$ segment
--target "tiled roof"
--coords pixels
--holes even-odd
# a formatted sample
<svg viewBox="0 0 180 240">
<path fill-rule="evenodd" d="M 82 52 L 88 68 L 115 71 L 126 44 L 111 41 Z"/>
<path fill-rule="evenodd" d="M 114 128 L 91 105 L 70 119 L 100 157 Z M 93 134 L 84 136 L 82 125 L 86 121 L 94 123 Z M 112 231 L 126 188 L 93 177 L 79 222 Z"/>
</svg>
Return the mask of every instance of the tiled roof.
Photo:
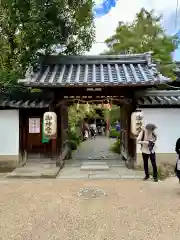
<svg viewBox="0 0 180 240">
<path fill-rule="evenodd" d="M 137 103 L 140 106 L 154 106 L 169 105 L 173 106 L 175 105 L 179 105 L 180 107 L 180 92 L 179 90 L 175 90 L 161 91 L 156 90 L 154 91 L 148 91 L 140 97 L 138 98 Z"/>
<path fill-rule="evenodd" d="M 5 107 L 14 108 L 48 108 L 50 106 L 51 102 L 52 101 L 39 101 L 38 100 L 32 101 L 29 100 L 27 101 L 20 100 L 22 101 L 12 100 L 0 100 L 0 107 L 7 108 Z"/>
<path fill-rule="evenodd" d="M 52 56 L 41 58 L 39 71 L 33 72 L 24 80 L 19 80 L 19 83 L 23 83 L 24 85 L 37 87 L 40 86 L 50 86 L 54 87 L 69 86 L 103 86 L 126 85 L 152 85 L 171 81 L 167 78 L 158 73 L 156 69 L 154 64 L 151 63 L 151 57 L 149 53 L 142 54 L 122 55 L 110 56 L 112 55 L 89 56 Z"/>
</svg>

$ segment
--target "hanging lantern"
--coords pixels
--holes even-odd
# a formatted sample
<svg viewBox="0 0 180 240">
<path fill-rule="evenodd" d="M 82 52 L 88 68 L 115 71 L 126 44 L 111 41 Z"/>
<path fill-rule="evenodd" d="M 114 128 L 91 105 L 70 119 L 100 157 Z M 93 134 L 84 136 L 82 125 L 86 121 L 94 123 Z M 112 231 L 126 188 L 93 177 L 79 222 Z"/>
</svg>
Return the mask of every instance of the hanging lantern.
<svg viewBox="0 0 180 240">
<path fill-rule="evenodd" d="M 131 132 L 134 136 L 138 136 L 144 126 L 144 119 L 142 111 L 135 111 L 137 112 L 133 112 L 131 115 Z"/>
<path fill-rule="evenodd" d="M 55 112 L 45 112 L 43 116 L 43 125 L 44 135 L 51 137 L 55 135 L 56 135 L 57 131 L 57 116 Z"/>
</svg>

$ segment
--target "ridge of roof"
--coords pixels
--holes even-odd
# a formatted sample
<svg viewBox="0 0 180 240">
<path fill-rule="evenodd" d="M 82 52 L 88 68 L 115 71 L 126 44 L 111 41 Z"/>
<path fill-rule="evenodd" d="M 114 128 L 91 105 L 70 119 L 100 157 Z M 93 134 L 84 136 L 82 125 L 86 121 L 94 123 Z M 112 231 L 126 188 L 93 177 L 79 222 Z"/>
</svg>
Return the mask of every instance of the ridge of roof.
<svg viewBox="0 0 180 240">
<path fill-rule="evenodd" d="M 39 61 L 44 64 L 58 64 L 63 63 L 65 64 L 75 62 L 73 63 L 78 63 L 83 62 L 81 63 L 91 62 L 91 61 L 95 63 L 99 62 L 101 63 L 112 62 L 116 61 L 121 62 L 121 61 L 125 63 L 126 61 L 131 62 L 129 61 L 137 62 L 138 64 L 139 60 L 141 62 L 143 61 L 148 63 L 151 64 L 151 52 L 145 52 L 147 53 L 133 54 L 128 54 L 108 55 L 78 55 L 74 56 L 72 55 L 65 55 L 67 56 L 61 55 L 56 55 L 40 56 Z"/>
</svg>

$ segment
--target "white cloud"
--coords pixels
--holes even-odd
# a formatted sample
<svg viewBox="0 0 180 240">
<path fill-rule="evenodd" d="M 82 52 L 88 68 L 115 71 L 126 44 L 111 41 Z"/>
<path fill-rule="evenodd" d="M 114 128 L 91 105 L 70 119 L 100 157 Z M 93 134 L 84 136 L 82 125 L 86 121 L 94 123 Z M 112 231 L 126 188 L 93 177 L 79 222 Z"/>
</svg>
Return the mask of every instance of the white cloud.
<svg viewBox="0 0 180 240">
<path fill-rule="evenodd" d="M 149 10 L 154 9 L 158 13 L 163 14 L 164 18 L 169 17 L 169 16 L 173 11 L 175 15 L 175 11 L 177 2 L 177 0 L 124 0 L 119 0 L 115 8 L 112 9 L 109 14 L 100 18 L 95 19 L 96 31 L 96 42 L 104 42 L 106 38 L 110 37 L 114 32 L 116 28 L 119 21 L 125 21 L 129 22 L 133 20 L 134 18 L 136 13 L 143 7 L 144 7 Z M 98 54 L 104 51 L 106 47 L 105 44 L 99 43 L 94 43 L 91 50 L 88 54 Z M 174 24 L 173 22 L 172 25 Z"/>
</svg>

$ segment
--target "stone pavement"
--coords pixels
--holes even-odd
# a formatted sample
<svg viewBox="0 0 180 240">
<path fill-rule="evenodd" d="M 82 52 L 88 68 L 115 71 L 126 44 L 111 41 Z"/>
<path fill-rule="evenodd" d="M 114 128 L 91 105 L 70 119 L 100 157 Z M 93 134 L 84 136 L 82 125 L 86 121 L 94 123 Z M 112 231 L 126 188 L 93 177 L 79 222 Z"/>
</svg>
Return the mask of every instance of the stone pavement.
<svg viewBox="0 0 180 240">
<path fill-rule="evenodd" d="M 46 164 L 40 163 L 27 163 L 27 164 L 21 167 L 16 168 L 14 171 L 6 175 L 6 177 L 11 178 L 56 178 L 60 170 L 60 168 L 55 166 L 57 165 L 54 163 L 49 164 L 45 163 Z"/>
<path fill-rule="evenodd" d="M 92 139 L 82 142 L 81 144 L 75 152 L 73 152 L 72 160 L 113 160 L 119 160 L 120 158 L 119 154 L 114 153 L 109 150 L 110 146 L 115 142 L 115 139 L 113 139 L 106 137 L 97 136 L 96 139 Z"/>
<path fill-rule="evenodd" d="M 59 179 L 72 179 L 70 178 L 79 179 L 83 178 L 98 179 L 139 179 L 143 178 L 144 174 L 142 171 L 138 171 L 127 169 L 125 162 L 121 160 L 120 155 L 112 152 L 109 149 L 111 145 L 115 142 L 115 139 L 111 139 L 106 137 L 97 137 L 96 139 L 88 140 L 83 142 L 76 151 L 73 152 L 72 159 L 66 161 L 65 167 L 60 171 L 57 177 Z"/>
<path fill-rule="evenodd" d="M 136 180 L 87 180 L 75 179 L 71 180 L 51 179 L 35 179 L 31 180 L 13 179 L 8 179 L 0 180 L 1 195 L 0 200 L 0 240 L 33 240 L 37 239 L 42 240 L 151 240 L 180 240 L 180 186 L 176 178 L 172 178 L 163 182 L 155 183 L 151 181 L 147 182 Z M 82 188 L 89 189 L 97 188 L 103 190 L 106 194 L 100 198 L 94 198 L 83 199 L 78 193 Z"/>
</svg>

